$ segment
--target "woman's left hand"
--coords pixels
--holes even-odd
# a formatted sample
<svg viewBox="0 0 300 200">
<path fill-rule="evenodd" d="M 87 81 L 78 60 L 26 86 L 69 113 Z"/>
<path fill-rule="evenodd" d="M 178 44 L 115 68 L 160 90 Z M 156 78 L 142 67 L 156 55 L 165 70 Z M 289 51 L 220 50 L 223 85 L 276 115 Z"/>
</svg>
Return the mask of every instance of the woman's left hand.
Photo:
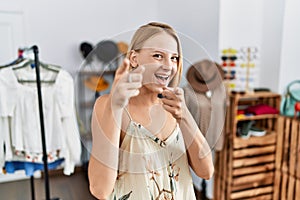
<svg viewBox="0 0 300 200">
<path fill-rule="evenodd" d="M 162 100 L 164 109 L 172 114 L 174 118 L 178 121 L 182 118 L 183 111 L 186 106 L 185 103 L 184 97 L 184 93 L 183 89 L 178 87 L 174 88 L 165 87 L 163 90 L 162 95 L 163 96 Z"/>
</svg>

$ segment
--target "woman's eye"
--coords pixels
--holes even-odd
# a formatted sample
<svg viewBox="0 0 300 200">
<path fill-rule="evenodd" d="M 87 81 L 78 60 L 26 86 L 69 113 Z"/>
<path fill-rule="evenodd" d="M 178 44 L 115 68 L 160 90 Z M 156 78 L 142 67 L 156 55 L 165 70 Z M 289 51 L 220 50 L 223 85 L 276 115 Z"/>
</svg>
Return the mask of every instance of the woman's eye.
<svg viewBox="0 0 300 200">
<path fill-rule="evenodd" d="M 178 62 L 179 58 L 180 57 L 174 56 L 170 58 L 172 59 L 171 60 L 174 62 Z"/>
<path fill-rule="evenodd" d="M 160 59 L 164 58 L 163 57 L 161 54 L 154 54 L 153 57 Z"/>
</svg>

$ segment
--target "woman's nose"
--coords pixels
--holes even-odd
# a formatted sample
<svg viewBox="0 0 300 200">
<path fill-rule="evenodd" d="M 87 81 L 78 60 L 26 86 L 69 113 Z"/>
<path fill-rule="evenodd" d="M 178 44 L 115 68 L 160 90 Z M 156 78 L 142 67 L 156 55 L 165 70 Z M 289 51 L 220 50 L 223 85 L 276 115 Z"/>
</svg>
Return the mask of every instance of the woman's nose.
<svg viewBox="0 0 300 200">
<path fill-rule="evenodd" d="M 163 68 L 167 70 L 173 69 L 172 68 L 172 67 L 174 63 L 169 59 L 165 59 L 163 64 Z"/>
</svg>

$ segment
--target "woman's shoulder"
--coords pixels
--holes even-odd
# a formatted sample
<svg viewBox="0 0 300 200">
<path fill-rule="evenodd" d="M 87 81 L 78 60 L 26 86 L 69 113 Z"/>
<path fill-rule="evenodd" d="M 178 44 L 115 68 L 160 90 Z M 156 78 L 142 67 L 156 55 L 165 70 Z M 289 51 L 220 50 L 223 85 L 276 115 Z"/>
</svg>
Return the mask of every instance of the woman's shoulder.
<svg viewBox="0 0 300 200">
<path fill-rule="evenodd" d="M 94 106 L 95 105 L 96 107 L 100 107 L 99 106 L 101 107 L 104 106 L 107 101 L 109 97 L 109 95 L 107 94 L 103 94 L 105 95 L 102 95 L 96 99 Z"/>
</svg>

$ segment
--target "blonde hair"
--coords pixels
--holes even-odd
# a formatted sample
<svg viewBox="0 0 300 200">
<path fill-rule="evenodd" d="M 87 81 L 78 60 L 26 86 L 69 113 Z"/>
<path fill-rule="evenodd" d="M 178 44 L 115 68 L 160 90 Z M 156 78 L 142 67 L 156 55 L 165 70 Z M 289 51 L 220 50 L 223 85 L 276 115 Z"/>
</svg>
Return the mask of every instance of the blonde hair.
<svg viewBox="0 0 300 200">
<path fill-rule="evenodd" d="M 166 24 L 158 22 L 151 22 L 147 24 L 142 26 L 137 30 L 133 36 L 127 52 L 127 57 L 131 56 L 130 55 L 131 50 L 133 50 L 137 51 L 141 49 L 146 41 L 150 38 L 157 34 L 164 32 L 168 33 L 171 36 L 176 40 L 177 44 L 178 53 L 179 59 L 178 61 L 177 72 L 172 80 L 169 85 L 169 86 L 174 87 L 178 86 L 182 75 L 182 67 L 183 69 L 182 62 L 182 50 L 180 41 L 178 36 L 175 30 L 170 26 Z"/>
</svg>

